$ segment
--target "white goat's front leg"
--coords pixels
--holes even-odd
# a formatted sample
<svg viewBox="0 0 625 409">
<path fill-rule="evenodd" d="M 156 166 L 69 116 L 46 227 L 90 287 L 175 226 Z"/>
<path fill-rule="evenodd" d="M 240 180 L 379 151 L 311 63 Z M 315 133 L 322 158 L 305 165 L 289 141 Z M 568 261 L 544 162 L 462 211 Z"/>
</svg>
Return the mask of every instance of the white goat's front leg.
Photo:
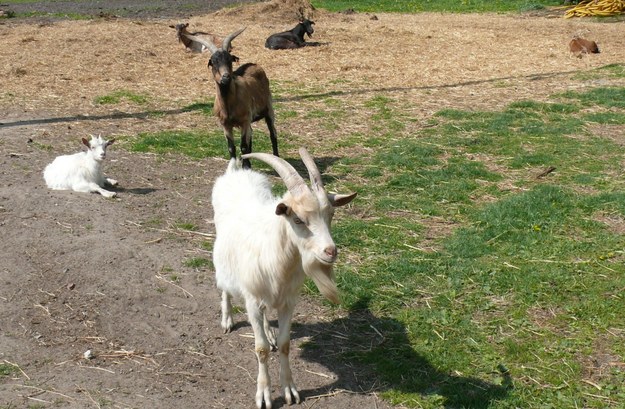
<svg viewBox="0 0 625 409">
<path fill-rule="evenodd" d="M 264 310 L 253 300 L 246 300 L 246 306 L 248 317 L 254 333 L 255 343 L 255 350 L 259 365 L 257 382 L 256 403 L 257 408 L 261 409 L 264 401 L 265 409 L 271 409 L 272 405 L 270 388 L 271 384 L 270 379 L 268 365 L 270 350 L 270 345 L 265 333 L 264 326 Z"/>
<path fill-rule="evenodd" d="M 73 186 L 73 190 L 79 192 L 96 192 L 107 198 L 112 198 L 117 196 L 117 193 L 104 189 L 95 182 L 86 182 Z"/>
<path fill-rule="evenodd" d="M 290 333 L 293 308 L 288 306 L 278 311 L 279 330 L 277 344 L 279 350 L 280 370 L 280 377 L 281 385 L 287 404 L 291 405 L 293 402 L 300 403 L 300 397 L 293 379 L 289 361 L 290 345 Z"/>
<path fill-rule="evenodd" d="M 223 290 L 222 295 L 221 307 L 222 311 L 221 325 L 225 333 L 229 333 L 233 328 L 232 309 L 231 295 L 224 291 Z"/>
</svg>

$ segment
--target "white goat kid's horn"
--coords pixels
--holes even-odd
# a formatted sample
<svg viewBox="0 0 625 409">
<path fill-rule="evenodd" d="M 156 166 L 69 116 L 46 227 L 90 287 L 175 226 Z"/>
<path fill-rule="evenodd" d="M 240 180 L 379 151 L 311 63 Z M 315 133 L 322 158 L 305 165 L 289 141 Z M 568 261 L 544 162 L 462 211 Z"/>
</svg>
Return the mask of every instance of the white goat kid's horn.
<svg viewBox="0 0 625 409">
<path fill-rule="evenodd" d="M 249 153 L 249 154 L 240 155 L 242 159 L 258 159 L 270 165 L 279 175 L 290 193 L 296 197 L 300 196 L 309 190 L 303 178 L 298 173 L 293 166 L 281 158 L 267 153 Z"/>
<path fill-rule="evenodd" d="M 222 50 L 227 51 L 230 49 L 230 45 L 231 41 L 244 31 L 247 27 L 244 27 L 228 35 L 223 41 L 222 46 Z"/>
</svg>

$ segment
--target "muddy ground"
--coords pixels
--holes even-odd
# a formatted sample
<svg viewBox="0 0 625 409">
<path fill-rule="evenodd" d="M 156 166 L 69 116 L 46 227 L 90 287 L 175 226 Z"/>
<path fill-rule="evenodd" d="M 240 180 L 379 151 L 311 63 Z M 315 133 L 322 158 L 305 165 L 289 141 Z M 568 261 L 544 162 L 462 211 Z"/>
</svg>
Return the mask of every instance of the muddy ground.
<svg viewBox="0 0 625 409">
<path fill-rule="evenodd" d="M 215 129 L 217 124 L 198 113 L 180 108 L 212 96 L 203 57 L 185 53 L 167 26 L 185 19 L 198 28 L 226 34 L 244 24 L 249 27 L 234 46 L 241 56 L 253 56 L 277 82 L 292 84 L 307 78 L 298 94 L 279 97 L 298 113 L 310 108 L 307 96 L 331 95 L 363 106 L 349 122 L 329 132 L 310 119 L 277 124 L 313 144 L 361 130 L 368 113 L 364 101 L 380 93 L 416 106 L 409 127 L 424 126 L 428 117 L 441 108 L 498 108 L 522 98 L 542 99 L 557 91 L 598 85 L 571 77 L 574 73 L 625 61 L 621 23 L 607 24 L 534 15 L 509 16 L 401 15 L 336 14 L 314 11 L 321 47 L 273 53 L 261 48 L 267 34 L 290 27 L 302 3 L 278 0 L 214 12 L 228 1 L 126 1 L 38 2 L 12 6 L 17 13 L 33 7 L 52 15 L 0 20 L 0 350 L 0 363 L 16 370 L 0 379 L 0 407 L 139 408 L 253 408 L 256 363 L 250 327 L 241 313 L 234 333 L 223 335 L 219 325 L 219 298 L 210 266 L 192 266 L 190 260 L 210 257 L 213 229 L 209 202 L 212 183 L 225 167 L 225 156 L 196 161 L 179 155 L 138 154 L 113 144 L 105 166 L 106 173 L 120 181 L 117 199 L 107 200 L 98 195 L 47 190 L 40 172 L 56 155 L 78 151 L 80 138 L 90 133 L 113 137 L 165 129 Z M 304 296 L 296 311 L 292 339 L 292 367 L 306 408 L 388 408 L 377 394 L 392 386 L 365 365 L 345 359 L 343 353 L 380 344 L 384 337 L 375 330 L 384 317 L 332 308 L 317 298 Z M 123 88 L 151 95 L 154 101 L 146 108 L 125 102 L 110 107 L 93 103 L 95 98 Z M 565 47 L 572 35 L 581 33 L 602 40 L 603 54 L 577 59 Z M 271 365 L 276 408 L 285 406 L 277 386 L 277 356 L 273 355 Z M 79 21 L 58 18 L 61 12 L 93 15 L 94 19 Z M 366 203 L 355 201 L 352 209 L 366 208 Z M 92 351 L 92 359 L 84 359 L 85 351 Z M 427 365 L 415 355 L 415 365 Z"/>
</svg>

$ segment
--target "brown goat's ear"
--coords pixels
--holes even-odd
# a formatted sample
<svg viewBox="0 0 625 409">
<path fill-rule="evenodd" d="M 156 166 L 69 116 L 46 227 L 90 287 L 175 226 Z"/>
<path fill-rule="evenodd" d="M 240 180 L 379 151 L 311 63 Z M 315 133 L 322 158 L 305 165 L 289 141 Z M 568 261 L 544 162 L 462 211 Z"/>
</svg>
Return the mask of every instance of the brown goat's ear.
<svg viewBox="0 0 625 409">
<path fill-rule="evenodd" d="M 89 141 L 85 138 L 83 136 L 82 141 L 83 145 L 87 146 L 89 148 L 91 147 Z"/>
<path fill-rule="evenodd" d="M 175 25 L 169 25 L 170 28 L 176 28 Z"/>
<path fill-rule="evenodd" d="M 239 61 L 239 57 L 235 56 L 236 55 L 231 55 L 233 61 L 238 63 Z"/>
<path fill-rule="evenodd" d="M 285 204 L 283 203 L 279 203 L 276 207 L 275 214 L 280 216 L 281 215 L 290 215 L 291 211 L 289 207 Z"/>
</svg>

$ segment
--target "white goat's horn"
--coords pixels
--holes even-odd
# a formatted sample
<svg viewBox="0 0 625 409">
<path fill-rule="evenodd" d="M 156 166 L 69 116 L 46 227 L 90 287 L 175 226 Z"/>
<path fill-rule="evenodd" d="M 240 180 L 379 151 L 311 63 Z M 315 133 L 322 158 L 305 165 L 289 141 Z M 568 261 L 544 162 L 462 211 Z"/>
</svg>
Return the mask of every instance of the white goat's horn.
<svg viewBox="0 0 625 409">
<path fill-rule="evenodd" d="M 185 37 L 193 41 L 199 42 L 201 44 L 208 48 L 211 53 L 211 55 L 218 51 L 219 49 L 209 40 L 193 35 L 185 33 L 182 33 Z"/>
<path fill-rule="evenodd" d="M 265 153 L 249 153 L 249 154 L 240 155 L 242 159 L 249 159 L 251 158 L 261 160 L 269 165 L 278 173 L 285 184 L 289 192 L 294 196 L 299 196 L 307 190 L 309 190 L 303 178 L 298 173 L 293 166 L 284 160 L 276 156 Z"/>
<path fill-rule="evenodd" d="M 223 41 L 222 46 L 222 50 L 227 51 L 230 49 L 230 44 L 233 39 L 243 32 L 246 28 L 247 27 L 244 27 L 228 35 Z"/>
<path fill-rule="evenodd" d="M 299 149 L 299 153 L 308 171 L 312 186 L 314 191 L 324 193 L 325 191 L 324 185 L 322 181 L 321 175 L 315 163 L 313 158 L 306 149 L 303 147 Z"/>
</svg>

